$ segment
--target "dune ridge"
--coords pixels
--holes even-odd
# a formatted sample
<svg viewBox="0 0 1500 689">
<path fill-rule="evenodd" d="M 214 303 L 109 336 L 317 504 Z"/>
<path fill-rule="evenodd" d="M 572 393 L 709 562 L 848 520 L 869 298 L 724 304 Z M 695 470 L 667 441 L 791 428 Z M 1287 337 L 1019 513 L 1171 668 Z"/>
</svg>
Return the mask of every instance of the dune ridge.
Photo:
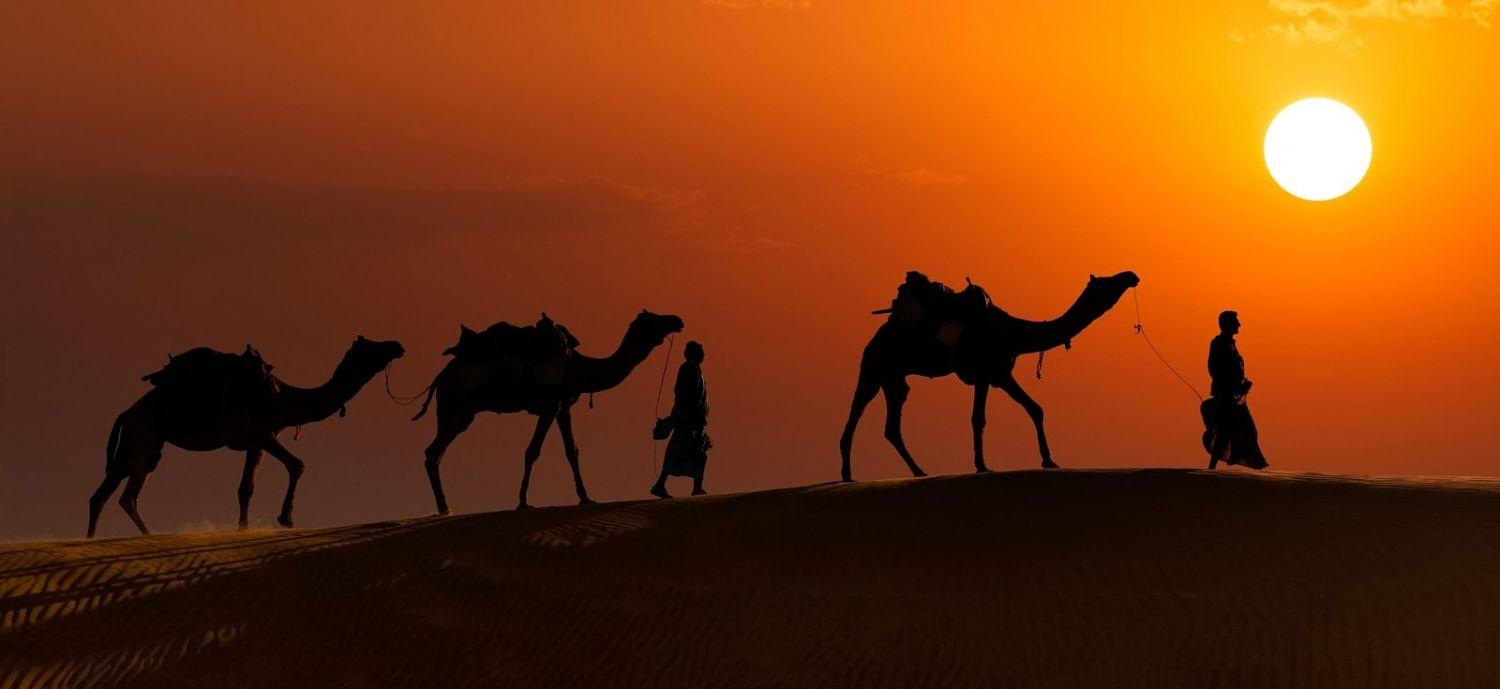
<svg viewBox="0 0 1500 689">
<path fill-rule="evenodd" d="M 1500 686 L 1500 480 L 1271 474 L 1155 469 L 1005 473 L 813 486 L 755 493 L 415 519 L 319 530 L 198 534 L 0 545 L 0 689 L 51 687 L 487 686 L 1336 687 Z"/>
</svg>

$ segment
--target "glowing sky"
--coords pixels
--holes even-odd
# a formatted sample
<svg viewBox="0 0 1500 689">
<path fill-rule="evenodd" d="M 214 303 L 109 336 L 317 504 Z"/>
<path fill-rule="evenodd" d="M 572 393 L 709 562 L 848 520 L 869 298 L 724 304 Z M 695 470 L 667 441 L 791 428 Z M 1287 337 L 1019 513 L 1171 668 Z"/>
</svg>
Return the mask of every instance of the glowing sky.
<svg viewBox="0 0 1500 689">
<path fill-rule="evenodd" d="M 1373 473 L 1496 474 L 1486 422 L 1500 374 L 1492 359 L 1499 204 L 1494 195 L 1500 56 L 1486 2 L 994 3 L 667 1 L 633 3 L 140 3 L 135 7 L 8 3 L 0 14 L 0 309 L 0 538 L 80 535 L 112 418 L 146 390 L 138 377 L 195 344 L 234 350 L 253 342 L 291 383 L 321 383 L 355 334 L 402 340 L 410 353 L 393 371 L 398 394 L 424 387 L 462 324 L 533 320 L 542 309 L 572 328 L 590 353 L 608 352 L 638 308 L 678 313 L 707 348 L 716 445 L 707 487 L 724 492 L 831 480 L 859 351 L 907 268 L 956 284 L 969 275 L 1009 311 L 1036 319 L 1060 314 L 1091 273 L 1139 272 L 1143 315 L 1154 340 L 1200 387 L 1217 311 L 1237 308 L 1264 446 L 1276 469 Z M 1046 408 L 1056 459 L 1067 467 L 1199 466 L 1197 403 L 1135 337 L 1130 296 L 1034 378 L 1024 358 L 1021 381 Z M 292 447 L 310 466 L 299 492 L 299 526 L 430 514 L 420 452 L 433 430 L 384 398 L 378 378 L 339 419 L 308 427 Z M 1278 110 L 1305 96 L 1331 96 L 1360 112 L 1377 144 L 1376 164 L 1349 196 L 1322 204 L 1300 201 L 1275 186 L 1260 155 L 1265 128 Z M 642 499 L 652 479 L 649 434 L 660 356 L 577 418 L 585 475 L 596 500 Z M 143 496 L 142 513 L 162 530 L 232 522 L 240 457 L 170 450 Z M 456 511 L 512 507 L 530 418 L 487 416 L 453 446 L 443 470 Z M 969 470 L 968 389 L 952 380 L 914 381 L 906 440 L 931 473 Z M 1007 400 L 991 398 L 988 456 L 996 469 L 1037 465 L 1028 420 Z M 903 476 L 904 467 L 879 437 L 878 405 L 856 441 L 855 472 L 864 478 Z M 532 488 L 536 505 L 573 501 L 559 440 L 550 440 Z M 270 518 L 285 475 L 265 465 L 253 516 Z M 102 533 L 129 532 L 112 504 Z"/>
</svg>

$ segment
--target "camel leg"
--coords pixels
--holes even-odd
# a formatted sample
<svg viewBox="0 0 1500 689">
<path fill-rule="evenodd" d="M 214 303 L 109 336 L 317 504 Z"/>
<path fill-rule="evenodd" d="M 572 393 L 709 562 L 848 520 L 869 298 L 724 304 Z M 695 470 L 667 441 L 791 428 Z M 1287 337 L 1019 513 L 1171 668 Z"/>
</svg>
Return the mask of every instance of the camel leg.
<svg viewBox="0 0 1500 689">
<path fill-rule="evenodd" d="M 841 477 L 844 482 L 852 482 L 851 461 L 852 445 L 856 429 L 863 412 L 879 391 L 881 387 L 869 376 L 864 375 L 862 370 L 854 395 L 848 419 L 840 440 L 840 449 L 842 460 Z"/>
<path fill-rule="evenodd" d="M 89 500 L 89 521 L 87 533 L 87 538 L 93 538 L 95 534 L 98 520 L 104 505 L 122 481 L 126 478 L 126 474 L 108 473 Z"/>
<path fill-rule="evenodd" d="M 442 486 L 440 474 L 440 463 L 447 449 L 456 437 L 469 427 L 473 420 L 473 414 L 462 418 L 450 419 L 444 416 L 440 407 L 436 435 L 425 451 L 425 466 L 431 486 L 436 504 L 438 516 L 447 516 L 450 512 Z"/>
<path fill-rule="evenodd" d="M 305 470 L 305 463 L 298 458 L 283 446 L 279 442 L 274 436 L 267 436 L 261 443 L 265 450 L 284 465 L 287 471 L 289 480 L 280 515 L 276 521 L 285 528 L 292 528 L 294 524 L 292 517 L 293 506 L 295 491 L 298 483 Z"/>
<path fill-rule="evenodd" d="M 92 538 L 96 531 L 98 520 L 105 504 L 121 482 L 130 479 L 120 503 L 142 534 L 149 533 L 136 511 L 138 495 L 148 475 L 156 466 L 161 456 L 163 444 L 156 436 L 151 407 L 142 407 L 143 400 L 117 418 L 106 448 L 106 476 L 90 499 L 90 517 L 87 536 Z"/>
<path fill-rule="evenodd" d="M 238 488 L 239 511 L 238 530 L 245 530 L 248 526 L 248 509 L 254 489 L 254 480 L 257 469 L 262 457 L 263 451 L 259 448 L 250 448 L 246 452 L 242 478 Z"/>
<path fill-rule="evenodd" d="M 927 476 L 916 463 L 906 447 L 902 436 L 901 423 L 902 409 L 909 393 L 909 386 L 904 379 L 899 378 L 887 383 L 882 389 L 887 403 L 887 414 L 885 430 L 885 437 L 897 451 L 915 477 Z"/>
<path fill-rule="evenodd" d="M 554 410 L 538 416 L 537 424 L 532 438 L 525 452 L 523 475 L 520 488 L 518 509 L 527 509 L 531 507 L 527 502 L 527 494 L 533 465 L 540 456 L 543 442 L 552 425 L 557 414 Z"/>
<path fill-rule="evenodd" d="M 139 495 L 146 481 L 148 474 L 142 471 L 137 471 L 130 476 L 119 500 L 121 506 L 138 529 L 142 535 L 151 535 L 137 510 Z"/>
<path fill-rule="evenodd" d="M 989 470 L 986 465 L 983 452 L 983 435 L 986 422 L 986 406 L 989 387 L 988 383 L 980 383 L 975 386 L 975 390 L 971 423 L 973 431 L 974 457 L 975 468 L 977 473 L 987 473 Z"/>
<path fill-rule="evenodd" d="M 563 407 L 557 419 L 558 428 L 562 436 L 566 456 L 573 474 L 575 489 L 581 504 L 593 504 L 594 502 L 588 497 L 581 474 L 579 464 L 580 450 L 576 443 L 573 431 L 570 407 Z"/>
<path fill-rule="evenodd" d="M 1014 400 L 1023 407 L 1035 426 L 1043 468 L 1059 468 L 1052 460 L 1043 425 L 1044 413 L 1042 407 L 1023 390 L 1013 376 L 1008 375 L 995 385 L 1003 390 Z"/>
</svg>

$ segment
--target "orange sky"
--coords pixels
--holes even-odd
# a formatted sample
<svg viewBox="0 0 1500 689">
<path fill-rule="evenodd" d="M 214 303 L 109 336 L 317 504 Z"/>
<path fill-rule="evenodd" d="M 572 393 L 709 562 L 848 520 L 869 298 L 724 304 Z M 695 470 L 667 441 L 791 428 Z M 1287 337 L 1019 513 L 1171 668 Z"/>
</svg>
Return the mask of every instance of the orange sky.
<svg viewBox="0 0 1500 689">
<path fill-rule="evenodd" d="M 290 383 L 321 383 L 355 334 L 402 340 L 410 354 L 394 368 L 397 392 L 415 392 L 431 378 L 459 327 L 550 314 L 576 331 L 589 353 L 607 353 L 639 307 L 680 314 L 707 349 L 716 445 L 707 485 L 721 492 L 825 481 L 837 477 L 836 445 L 861 349 L 907 268 L 956 284 L 969 275 L 1014 314 L 1042 319 L 1062 312 L 1091 273 L 1139 272 L 1145 321 L 1157 344 L 1200 388 L 1217 311 L 1238 308 L 1263 444 L 1275 469 L 1372 473 L 1496 474 L 1484 427 L 1500 372 L 1489 362 L 1497 288 L 1488 271 L 1500 222 L 1492 162 L 1500 157 L 1500 52 L 1482 2 L 1418 3 L 943 3 L 664 0 L 638 3 L 508 2 L 480 8 L 466 3 L 142 3 L 136 8 L 13 3 L 0 10 L 0 329 L 0 538 L 80 536 L 111 419 L 147 389 L 137 378 L 192 345 L 259 348 Z M 1047 410 L 1052 449 L 1064 467 L 1199 466 L 1197 403 L 1135 337 L 1129 297 L 1065 351 L 1048 357 L 1045 379 L 1020 378 Z M 299 492 L 299 526 L 430 514 L 420 452 L 433 430 L 384 398 L 379 379 L 350 405 L 350 416 L 309 427 L 292 447 L 310 466 Z M 1350 196 L 1317 205 L 1277 189 L 1261 162 L 1261 135 L 1280 107 L 1311 94 L 1340 99 L 1364 116 L 1376 146 L 1370 174 Z M 578 418 L 585 474 L 595 499 L 641 499 L 652 479 L 648 435 L 661 355 Z M 142 514 L 160 530 L 232 523 L 240 457 L 170 450 L 143 496 Z M 455 444 L 444 464 L 450 500 L 459 512 L 512 507 L 531 418 L 487 416 Z M 955 380 L 915 380 L 906 439 L 929 472 L 969 470 L 968 390 Z M 1021 409 L 1000 398 L 991 404 L 988 456 L 997 469 L 1036 467 L 1035 444 Z M 902 463 L 880 438 L 877 405 L 856 442 L 859 478 L 903 476 Z M 534 504 L 573 501 L 557 438 L 550 440 L 533 486 Z M 265 466 L 252 516 L 268 521 L 286 478 Z M 111 504 L 101 533 L 128 534 L 124 516 Z"/>
</svg>

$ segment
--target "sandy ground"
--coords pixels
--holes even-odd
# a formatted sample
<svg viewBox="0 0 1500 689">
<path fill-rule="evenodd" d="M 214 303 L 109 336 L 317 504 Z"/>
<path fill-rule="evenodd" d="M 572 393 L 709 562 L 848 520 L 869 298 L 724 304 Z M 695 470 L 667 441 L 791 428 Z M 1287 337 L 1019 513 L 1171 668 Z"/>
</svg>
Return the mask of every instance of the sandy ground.
<svg viewBox="0 0 1500 689">
<path fill-rule="evenodd" d="M 1500 687 L 1500 482 L 1470 479 L 1418 479 L 1143 470 L 1026 472 L 821 486 L 749 494 L 412 520 L 324 530 L 203 534 L 0 546 L 0 687 L 422 687 L 759 686 L 958 687 Z"/>
</svg>

